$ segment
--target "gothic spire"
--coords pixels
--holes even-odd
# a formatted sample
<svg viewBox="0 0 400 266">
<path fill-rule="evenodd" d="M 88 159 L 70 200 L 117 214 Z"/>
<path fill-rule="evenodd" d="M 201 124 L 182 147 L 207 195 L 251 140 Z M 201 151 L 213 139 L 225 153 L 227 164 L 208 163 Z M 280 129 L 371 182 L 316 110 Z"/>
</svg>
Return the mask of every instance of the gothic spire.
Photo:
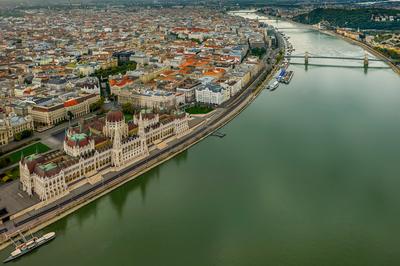
<svg viewBox="0 0 400 266">
<path fill-rule="evenodd" d="M 121 144 L 121 132 L 119 130 L 115 130 L 114 132 L 113 147 L 115 148 L 119 148 Z"/>
</svg>

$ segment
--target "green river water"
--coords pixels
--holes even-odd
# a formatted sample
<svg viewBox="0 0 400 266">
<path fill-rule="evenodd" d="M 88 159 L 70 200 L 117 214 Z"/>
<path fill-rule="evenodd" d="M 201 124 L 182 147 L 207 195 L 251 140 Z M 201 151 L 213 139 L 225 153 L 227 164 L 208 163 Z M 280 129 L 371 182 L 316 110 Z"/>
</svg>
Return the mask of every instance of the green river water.
<svg viewBox="0 0 400 266">
<path fill-rule="evenodd" d="M 176 157 L 48 227 L 43 232 L 56 231 L 57 239 L 10 265 L 36 266 L 51 265 L 63 266 L 78 265 L 202 266 L 215 265 L 233 266 L 240 265 L 319 265 L 361 265 L 400 265 L 400 79 L 391 69 L 369 69 L 366 74 L 362 68 L 310 67 L 306 70 L 302 65 L 291 65 L 290 69 L 296 72 L 290 85 L 282 85 L 274 92 L 264 91 L 251 106 L 221 130 L 228 135 L 223 139 L 210 137 Z M 296 26 L 297 29 L 285 30 L 298 54 L 307 51 L 317 54 L 364 56 L 362 49 L 337 38 Z M 0 252 L 0 258 L 7 257 L 12 247 Z M 278 22 L 284 26 L 293 26 L 287 22 Z M 362 62 L 347 62 L 356 66 Z"/>
</svg>

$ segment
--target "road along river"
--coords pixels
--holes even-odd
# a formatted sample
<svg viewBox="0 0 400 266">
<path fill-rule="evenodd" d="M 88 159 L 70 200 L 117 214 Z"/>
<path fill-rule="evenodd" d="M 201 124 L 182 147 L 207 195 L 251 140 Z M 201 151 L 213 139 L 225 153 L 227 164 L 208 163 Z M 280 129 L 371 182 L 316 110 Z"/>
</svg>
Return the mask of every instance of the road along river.
<svg viewBox="0 0 400 266">
<path fill-rule="evenodd" d="M 227 134 L 225 138 L 209 137 L 178 156 L 49 226 L 45 231 L 56 231 L 58 237 L 52 243 L 17 261 L 14 265 L 196 265 L 363 265 L 397 265 L 400 260 L 400 241 L 398 237 L 400 218 L 400 167 L 398 160 L 400 153 L 400 79 L 391 69 L 370 69 L 366 72 L 361 68 L 324 67 L 291 65 L 290 69 L 296 72 L 290 85 L 281 85 L 273 92 L 265 91 L 243 112 L 220 131 Z M 364 50 L 335 37 L 295 25 L 296 29 L 282 30 L 288 35 L 297 53 L 308 51 L 317 54 L 364 56 Z M 6 257 L 12 248 L 8 248 L 0 253 L 0 257 Z M 288 22 L 277 22 L 287 28 L 293 26 Z M 346 62 L 355 66 L 361 62 Z"/>
</svg>

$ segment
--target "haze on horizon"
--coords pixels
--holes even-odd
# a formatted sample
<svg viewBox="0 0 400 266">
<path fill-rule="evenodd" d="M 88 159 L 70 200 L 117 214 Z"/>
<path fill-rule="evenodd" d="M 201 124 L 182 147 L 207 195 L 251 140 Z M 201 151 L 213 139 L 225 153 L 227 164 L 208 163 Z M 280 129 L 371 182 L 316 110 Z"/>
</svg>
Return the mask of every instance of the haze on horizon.
<svg viewBox="0 0 400 266">
<path fill-rule="evenodd" d="M 67 5 L 71 4 L 75 5 L 84 4 L 140 4 L 146 3 L 151 4 L 157 3 L 158 4 L 170 3 L 169 4 L 176 2 L 176 4 L 202 3 L 207 2 L 220 2 L 220 0 L 208 0 L 203 1 L 195 0 L 0 0 L 0 6 L 18 7 L 22 4 L 28 6 L 38 6 L 36 5 L 44 6 L 61 5 L 59 4 Z M 378 2 L 383 0 L 355 0 L 351 1 L 345 0 L 222 0 L 223 2 L 236 3 L 253 3 L 262 4 L 269 5 L 267 4 L 290 3 L 311 3 L 342 2 L 340 3 L 347 2 L 351 3 L 358 2 Z M 388 0 L 391 1 L 400 1 L 400 0 Z"/>
</svg>

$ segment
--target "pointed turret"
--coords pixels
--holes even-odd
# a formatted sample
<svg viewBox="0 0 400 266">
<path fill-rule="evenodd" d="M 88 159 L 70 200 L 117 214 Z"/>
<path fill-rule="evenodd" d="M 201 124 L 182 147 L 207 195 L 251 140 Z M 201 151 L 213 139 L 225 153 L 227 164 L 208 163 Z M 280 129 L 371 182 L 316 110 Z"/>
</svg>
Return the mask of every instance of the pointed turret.
<svg viewBox="0 0 400 266">
<path fill-rule="evenodd" d="M 115 131 L 114 135 L 113 144 L 113 148 L 114 148 L 118 149 L 121 145 L 121 135 L 120 135 L 121 133 L 119 131 Z"/>
<path fill-rule="evenodd" d="M 112 158 L 112 164 L 117 167 L 121 166 L 121 157 L 122 159 L 121 151 L 122 153 L 121 144 L 121 134 L 119 131 L 115 131 L 114 137 L 113 139 Z"/>
<path fill-rule="evenodd" d="M 141 137 L 145 137 L 145 129 L 144 122 L 142 117 L 142 113 L 140 111 L 139 115 L 138 126 L 138 135 Z"/>
</svg>

